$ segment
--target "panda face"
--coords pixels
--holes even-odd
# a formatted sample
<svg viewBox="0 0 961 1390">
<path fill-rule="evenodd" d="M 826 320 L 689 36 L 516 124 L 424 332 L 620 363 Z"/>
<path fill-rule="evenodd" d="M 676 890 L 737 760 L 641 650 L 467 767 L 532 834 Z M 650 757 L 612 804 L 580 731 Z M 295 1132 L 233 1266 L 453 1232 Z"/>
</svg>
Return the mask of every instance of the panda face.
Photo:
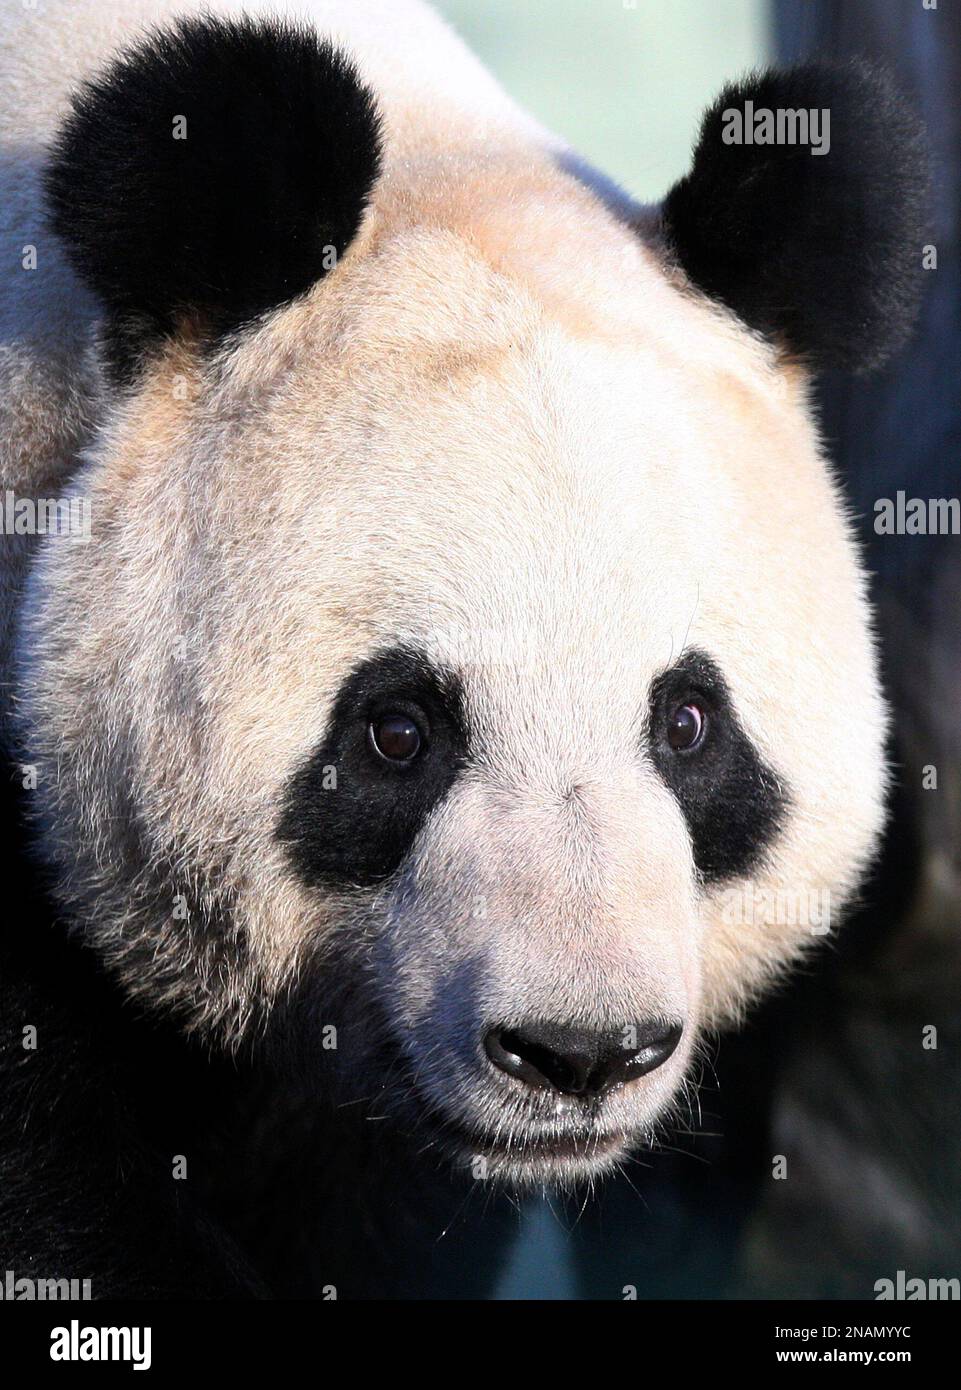
<svg viewBox="0 0 961 1390">
<path fill-rule="evenodd" d="M 182 1010 L 190 1025 L 236 1037 L 293 992 L 310 1029 L 336 1023 L 339 1047 L 318 1062 L 318 1084 L 369 1097 L 373 1073 L 385 1103 L 460 1157 L 479 1154 L 512 1181 L 576 1177 L 613 1161 L 647 1132 L 676 1095 L 705 1029 L 734 1017 L 755 991 L 817 938 L 811 926 L 728 909 L 730 893 L 829 892 L 840 907 L 870 850 L 880 820 L 882 718 L 859 570 L 805 410 L 803 386 L 727 318 L 681 294 L 621 229 L 610 229 L 634 286 L 611 273 L 609 330 L 546 316 L 517 271 L 507 275 L 448 234 L 422 233 L 355 263 L 206 367 L 180 347 L 158 362 L 145 386 L 120 411 L 86 479 L 102 529 L 99 544 L 51 551 L 37 581 L 45 626 L 63 634 L 54 662 L 38 656 L 33 691 L 36 727 L 76 749 L 57 785 L 86 770 L 56 811 L 58 825 L 83 815 L 100 895 L 85 898 L 84 865 L 72 881 L 103 950 L 135 994 Z M 143 914 L 138 933 L 107 930 L 113 912 L 129 922 L 132 901 Z M 446 276 L 446 305 L 424 298 Z M 172 386 L 188 380 L 186 408 Z"/>
<path fill-rule="evenodd" d="M 882 719 L 857 571 L 796 385 L 778 377 L 764 352 L 680 299 L 648 329 L 656 272 L 649 268 L 625 346 L 584 339 L 525 314 L 517 283 L 485 284 L 482 297 L 510 327 L 502 349 L 448 376 L 425 347 L 428 369 L 410 371 L 373 353 L 355 370 L 379 402 L 374 440 L 349 444 L 350 422 L 335 412 L 303 446 L 332 458 L 300 570 L 305 611 L 339 615 L 315 658 L 318 701 L 297 673 L 299 754 L 288 754 L 275 840 L 296 880 L 305 920 L 339 900 L 364 916 L 354 968 L 363 975 L 375 1037 L 342 1043 L 348 1050 L 375 1047 L 398 1109 L 414 1113 L 457 1154 L 482 1154 L 510 1179 L 574 1176 L 616 1158 L 670 1104 L 706 1026 L 730 1019 L 761 984 L 815 940 L 823 921 L 783 922 L 772 912 L 730 914 L 731 895 L 828 895 L 839 908 L 871 845 L 879 820 Z M 403 733 L 402 757 L 384 757 L 376 732 L 391 719 Z M 450 248 L 419 245 L 413 266 L 450 263 Z M 839 714 L 853 703 L 865 716 L 852 731 Z M 348 541 L 336 578 L 322 564 Z M 321 651 L 345 652 L 339 671 L 329 671 Z M 352 955 L 331 928 L 330 956 Z"/>
<path fill-rule="evenodd" d="M 479 1156 L 514 1183 L 590 1176 L 651 1134 L 677 1097 L 706 1031 L 738 1018 L 749 1000 L 834 923 L 873 850 L 882 817 L 884 728 L 864 581 L 807 404 L 809 363 L 879 361 L 908 331 L 920 202 L 916 126 L 878 74 L 799 69 L 728 90 L 705 120 L 692 169 L 652 221 L 608 209 L 559 167 L 524 122 L 496 121 L 496 147 L 478 154 L 475 118 L 438 126 L 386 113 L 332 45 L 290 24 L 202 18 L 145 40 L 81 93 L 60 135 L 46 184 L 56 232 L 105 311 L 99 334 L 109 406 L 76 478 L 95 521 L 90 546 L 50 539 L 33 571 L 21 632 L 18 697 L 26 759 L 40 766 L 38 835 L 63 905 L 132 997 L 229 1047 L 274 1045 L 323 1091 L 370 1103 L 460 1160 Z M 831 155 L 724 144 L 720 116 L 753 83 L 769 107 L 832 107 Z M 171 142 L 169 113 L 189 110 L 191 140 Z"/>
</svg>

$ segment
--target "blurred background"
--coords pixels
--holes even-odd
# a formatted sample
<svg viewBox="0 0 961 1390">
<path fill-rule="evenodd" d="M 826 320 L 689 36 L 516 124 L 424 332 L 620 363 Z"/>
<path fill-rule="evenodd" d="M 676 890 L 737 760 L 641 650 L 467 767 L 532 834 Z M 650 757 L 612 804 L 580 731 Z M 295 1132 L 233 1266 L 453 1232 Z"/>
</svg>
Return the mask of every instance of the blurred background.
<svg viewBox="0 0 961 1390">
<path fill-rule="evenodd" d="M 436 5 L 503 83 L 513 97 L 640 201 L 657 201 L 686 168 L 700 113 L 709 98 L 732 76 L 768 60 L 774 38 L 768 0 L 558 0 L 443 0 Z"/>
<path fill-rule="evenodd" d="M 861 906 L 817 966 L 756 1014 L 746 1032 L 720 1041 L 689 1134 L 635 1164 L 591 1199 L 524 1202 L 495 1293 L 498 1298 L 606 1298 L 723 1297 L 873 1298 L 880 1277 L 958 1278 L 961 1271 L 961 537 L 876 536 L 872 523 L 879 496 L 953 497 L 961 493 L 961 280 L 958 256 L 959 163 L 961 140 L 961 12 L 955 0 L 437 0 L 436 4 L 517 100 L 641 202 L 657 202 L 686 170 L 700 112 L 725 82 L 760 64 L 857 56 L 889 66 L 927 121 L 931 146 L 932 192 L 929 243 L 936 251 L 918 331 L 910 348 L 876 378 L 826 377 L 817 385 L 817 404 L 827 449 L 843 480 L 871 570 L 888 696 L 892 707 L 892 811 L 884 849 Z M 921 1049 L 922 1028 L 937 1028 L 937 1049 Z M 786 1155 L 788 1179 L 775 1180 L 771 1164 Z M 923 787 L 923 768 L 937 768 L 937 787 Z M 471 1260 L 472 1234 L 461 1232 L 465 1260 Z"/>
</svg>

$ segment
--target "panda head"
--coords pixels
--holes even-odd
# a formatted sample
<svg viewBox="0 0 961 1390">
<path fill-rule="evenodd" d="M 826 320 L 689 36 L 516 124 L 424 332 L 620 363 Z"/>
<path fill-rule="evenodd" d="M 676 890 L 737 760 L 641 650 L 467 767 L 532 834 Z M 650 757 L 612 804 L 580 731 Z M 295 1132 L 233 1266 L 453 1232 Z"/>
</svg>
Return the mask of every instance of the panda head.
<svg viewBox="0 0 961 1390">
<path fill-rule="evenodd" d="M 47 171 L 54 228 L 104 308 L 99 333 L 113 400 L 77 479 L 94 517 L 90 545 L 50 541 L 31 581 L 19 679 L 26 753 L 41 767 L 38 831 L 63 904 L 131 996 L 229 1047 L 282 1038 L 321 1092 L 369 1097 L 457 1157 L 480 1154 L 510 1180 L 578 1178 L 616 1160 L 670 1109 L 706 1031 L 722 1024 L 836 923 L 874 848 L 882 816 L 884 718 L 861 568 L 808 408 L 812 367 L 874 363 L 901 340 L 909 323 L 917 233 L 916 131 L 882 78 L 860 69 L 763 75 L 727 92 L 706 119 L 690 172 L 643 236 L 537 151 L 506 133 L 497 158 L 426 143 L 422 162 L 391 159 L 392 129 L 347 61 L 313 35 L 286 26 L 201 20 L 149 37 L 78 95 Z M 831 108 L 831 152 L 724 144 L 719 113 L 753 95 L 760 104 Z"/>
</svg>

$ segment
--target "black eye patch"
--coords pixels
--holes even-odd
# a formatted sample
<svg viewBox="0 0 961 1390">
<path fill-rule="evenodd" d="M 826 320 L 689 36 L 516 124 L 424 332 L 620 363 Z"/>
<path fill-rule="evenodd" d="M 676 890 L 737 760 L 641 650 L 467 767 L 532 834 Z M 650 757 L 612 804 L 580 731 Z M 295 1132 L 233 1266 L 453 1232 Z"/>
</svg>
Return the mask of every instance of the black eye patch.
<svg viewBox="0 0 961 1390">
<path fill-rule="evenodd" d="M 462 687 L 455 673 L 435 666 L 422 654 L 404 646 L 376 654 L 357 667 L 345 681 L 336 697 L 323 741 L 288 781 L 276 834 L 283 843 L 301 880 L 311 886 L 373 886 L 389 877 L 402 863 L 431 810 L 446 796 L 466 760 L 467 734 Z M 421 734 L 416 756 L 405 762 L 381 757 L 370 731 L 399 716 L 410 721 Z"/>
<path fill-rule="evenodd" d="M 659 774 L 678 801 L 689 830 L 696 867 L 705 883 L 720 882 L 743 875 L 760 860 L 782 827 L 791 799 L 781 779 L 767 766 L 738 720 L 726 682 L 715 662 L 704 653 L 694 649 L 655 679 L 651 688 L 647 735 L 650 753 Z M 705 730 L 695 748 L 678 752 L 668 740 L 675 710 L 692 704 L 704 714 Z"/>
</svg>

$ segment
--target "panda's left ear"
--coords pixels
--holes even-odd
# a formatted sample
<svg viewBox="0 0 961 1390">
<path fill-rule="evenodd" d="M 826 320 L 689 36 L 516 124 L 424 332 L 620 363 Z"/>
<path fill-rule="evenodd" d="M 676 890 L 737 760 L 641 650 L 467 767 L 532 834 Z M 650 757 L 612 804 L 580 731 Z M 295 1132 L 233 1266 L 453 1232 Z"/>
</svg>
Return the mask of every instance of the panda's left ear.
<svg viewBox="0 0 961 1390">
<path fill-rule="evenodd" d="M 859 371 L 874 368 L 904 343 L 911 329 L 920 295 L 922 247 L 928 200 L 927 153 L 920 122 L 884 73 L 860 63 L 841 66 L 805 66 L 761 73 L 726 88 L 704 116 L 690 172 L 669 192 L 661 212 L 662 232 L 670 252 L 697 288 L 731 308 L 751 327 L 774 340 L 783 350 L 816 366 L 844 366 Z"/>
<path fill-rule="evenodd" d="M 108 361 L 118 379 L 128 379 L 151 349 L 189 324 L 202 336 L 213 339 L 305 291 L 337 263 L 356 233 L 380 164 L 379 119 L 373 99 L 346 58 L 312 31 L 281 20 L 225 20 L 202 16 L 151 33 L 77 93 L 53 149 L 45 179 L 52 224 L 75 267 L 105 306 Z"/>
</svg>

